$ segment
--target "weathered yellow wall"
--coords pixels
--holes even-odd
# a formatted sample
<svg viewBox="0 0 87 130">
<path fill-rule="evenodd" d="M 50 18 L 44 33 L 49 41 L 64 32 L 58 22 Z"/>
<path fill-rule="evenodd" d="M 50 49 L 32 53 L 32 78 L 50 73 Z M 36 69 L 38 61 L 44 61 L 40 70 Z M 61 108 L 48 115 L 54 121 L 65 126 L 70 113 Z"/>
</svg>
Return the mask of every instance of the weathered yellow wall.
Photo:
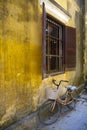
<svg viewBox="0 0 87 130">
<path fill-rule="evenodd" d="M 59 3 L 57 4 L 60 4 L 66 11 L 67 9 L 67 0 L 56 0 L 55 1 Z"/>
<path fill-rule="evenodd" d="M 45 97 L 45 87 L 48 86 L 52 86 L 52 81 L 51 83 L 52 78 L 54 78 L 58 81 L 62 79 L 66 79 L 70 81 L 71 85 L 73 83 L 76 73 L 76 71 L 69 71 L 63 74 L 51 77 L 45 78 L 47 79 L 42 80 L 42 8 L 39 0 L 35 1 L 35 0 L 30 1 L 28 0 L 0 0 L 0 125 L 1 125 L 5 124 L 7 120 L 12 121 L 16 120 L 28 114 L 37 109 L 38 105 L 42 103 L 44 101 Z M 71 10 L 71 13 L 72 17 L 70 21 L 66 24 L 70 26 L 75 26 L 75 15 L 72 11 L 73 10 L 77 9 L 77 6 L 73 7 L 74 0 L 68 0 L 69 1 L 71 6 L 69 8 L 67 5 L 67 0 L 61 1 L 62 0 L 55 0 L 62 6 L 67 10 Z M 64 90 L 60 90 L 60 94 L 61 94 L 65 91 Z"/>
<path fill-rule="evenodd" d="M 31 112 L 35 109 L 36 109 L 37 103 L 37 101 L 35 105 L 35 99 L 34 98 L 37 93 L 37 89 L 41 81 L 41 67 L 42 57 L 41 59 L 42 51 L 41 53 L 42 46 L 41 42 L 42 44 L 41 32 L 42 34 L 41 26 L 42 22 L 41 21 L 41 17 L 38 5 L 39 5 L 37 0 L 36 3 L 34 0 L 30 1 L 26 0 L 17 0 L 11 1 L 7 0 L 5 1 L 1 0 L 0 3 L 0 125 L 2 125 L 7 121 L 5 120 L 10 120 L 10 117 L 13 121 L 12 117 L 19 118 Z"/>
<path fill-rule="evenodd" d="M 39 102 L 43 103 L 42 102 L 43 100 L 46 96 L 44 92 L 45 92 L 45 87 L 49 86 L 53 86 L 52 83 L 52 79 L 54 78 L 58 81 L 60 81 L 62 79 L 69 80 L 69 83 L 72 84 L 73 84 L 73 83 L 75 79 L 76 74 L 76 70 L 72 71 L 67 71 L 63 74 L 58 75 L 50 77 L 50 76 L 42 81 L 42 82 L 39 89 L 40 89 L 39 92 L 41 92 L 37 95 L 41 95 L 38 97 L 40 97 Z M 60 3 L 60 7 L 61 6 L 70 13 L 71 17 L 72 16 L 68 22 L 64 24 L 72 27 L 76 27 L 76 25 L 75 21 L 76 23 L 75 18 L 75 11 L 79 10 L 78 11 L 79 13 L 80 9 L 77 4 L 74 0 L 66 0 L 62 1 L 60 0 L 56 0 L 56 3 L 57 1 L 59 5 Z M 60 95 L 62 95 L 65 91 L 63 86 L 63 88 L 61 87 L 60 91 Z M 59 20 L 61 20 L 57 18 L 59 17 L 56 17 L 56 15 L 54 15 L 55 19 L 56 18 Z M 49 14 L 50 12 L 50 14 L 52 13 L 47 10 Z M 80 67 L 78 70 L 79 70 L 78 73 L 80 71 Z M 74 8 L 73 6 L 74 3 Z M 65 21 L 60 21 L 63 22 Z M 53 16 L 53 14 L 51 15 Z M 78 66 L 77 67 L 78 69 Z"/>
<path fill-rule="evenodd" d="M 46 96 L 45 93 L 42 93 L 45 91 L 45 87 L 48 86 L 52 86 L 52 79 L 54 78 L 58 81 L 62 79 L 66 79 L 69 80 L 69 84 L 79 85 L 80 84 L 83 82 L 83 61 L 82 63 L 83 59 L 82 60 L 83 56 L 83 52 L 82 48 L 83 48 L 82 38 L 81 35 L 82 37 L 82 27 L 81 29 L 82 23 L 82 14 L 81 10 L 82 12 L 80 5 L 81 7 L 80 2 L 82 1 L 77 1 L 77 2 L 74 0 L 66 0 L 62 1 L 60 0 L 56 0 L 56 2 L 58 2 L 63 8 L 69 12 L 71 16 L 70 20 L 66 23 L 64 24 L 68 26 L 75 27 L 76 29 L 76 69 L 72 71 L 67 71 L 63 74 L 58 75 L 46 78 L 47 79 L 43 80 L 41 85 L 40 86 L 40 100 L 41 104 L 43 100 Z M 61 87 L 60 91 L 60 95 L 61 95 L 65 92 L 64 87 Z M 54 17 L 58 19 L 55 15 L 54 16 Z M 48 12 L 48 13 L 52 14 L 49 12 Z M 51 15 L 53 16 L 53 14 Z M 61 22 L 63 22 L 62 20 Z"/>
</svg>

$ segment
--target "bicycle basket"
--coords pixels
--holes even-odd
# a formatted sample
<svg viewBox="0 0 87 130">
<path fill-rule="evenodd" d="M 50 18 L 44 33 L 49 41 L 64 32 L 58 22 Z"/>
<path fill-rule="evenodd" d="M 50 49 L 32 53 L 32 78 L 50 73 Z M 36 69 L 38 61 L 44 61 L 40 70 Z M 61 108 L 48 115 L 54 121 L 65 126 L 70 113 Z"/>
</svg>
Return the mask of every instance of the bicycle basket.
<svg viewBox="0 0 87 130">
<path fill-rule="evenodd" d="M 47 87 L 46 90 L 46 98 L 49 99 L 54 99 L 55 100 L 57 98 L 58 94 L 58 89 L 56 88 L 51 88 Z"/>
</svg>

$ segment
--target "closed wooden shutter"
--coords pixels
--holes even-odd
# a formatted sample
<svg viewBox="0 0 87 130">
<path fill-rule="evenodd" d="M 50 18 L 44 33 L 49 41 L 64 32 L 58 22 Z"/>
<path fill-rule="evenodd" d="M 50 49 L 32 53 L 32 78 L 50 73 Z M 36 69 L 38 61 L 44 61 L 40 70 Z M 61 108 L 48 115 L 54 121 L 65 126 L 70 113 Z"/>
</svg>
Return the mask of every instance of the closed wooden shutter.
<svg viewBox="0 0 87 130">
<path fill-rule="evenodd" d="M 43 10 L 42 19 L 42 76 L 44 79 L 46 72 L 46 14 L 45 3 L 43 2 L 42 10 L 43 8 L 42 12 Z"/>
<path fill-rule="evenodd" d="M 68 27 L 68 25 L 65 29 L 65 69 L 67 70 L 70 69 L 68 70 L 75 68 L 76 66 L 76 28 Z"/>
</svg>

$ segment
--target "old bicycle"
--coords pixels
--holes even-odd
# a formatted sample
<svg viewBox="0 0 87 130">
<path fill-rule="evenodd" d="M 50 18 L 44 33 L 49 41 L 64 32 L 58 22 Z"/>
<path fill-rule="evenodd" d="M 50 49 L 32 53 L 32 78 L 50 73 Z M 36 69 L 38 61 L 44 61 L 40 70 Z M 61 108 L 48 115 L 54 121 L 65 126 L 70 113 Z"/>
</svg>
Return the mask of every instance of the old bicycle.
<svg viewBox="0 0 87 130">
<path fill-rule="evenodd" d="M 74 92 L 76 92 L 76 87 L 74 86 L 65 86 L 66 90 L 66 93 L 60 97 L 58 96 L 58 92 L 59 86 L 60 86 L 62 82 L 69 82 L 66 80 L 60 80 L 60 82 L 58 83 L 55 82 L 57 81 L 53 79 L 52 82 L 56 87 L 57 88 L 53 89 L 54 95 L 54 97 L 51 97 L 49 96 L 48 100 L 42 104 L 39 108 L 38 114 L 39 118 L 40 121 L 44 124 L 49 125 L 57 121 L 58 117 L 60 116 L 62 107 L 65 106 L 70 110 L 72 110 L 75 106 L 76 102 L 76 98 L 74 98 L 73 93 Z M 50 93 L 51 95 L 52 89 L 52 88 L 48 88 L 51 89 Z"/>
</svg>

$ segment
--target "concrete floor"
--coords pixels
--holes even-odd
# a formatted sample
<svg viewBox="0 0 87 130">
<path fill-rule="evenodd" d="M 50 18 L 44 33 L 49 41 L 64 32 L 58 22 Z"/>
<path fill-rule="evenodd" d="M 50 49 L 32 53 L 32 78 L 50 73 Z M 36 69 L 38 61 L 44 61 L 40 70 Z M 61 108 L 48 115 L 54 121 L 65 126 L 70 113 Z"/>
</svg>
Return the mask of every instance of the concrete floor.
<svg viewBox="0 0 87 130">
<path fill-rule="evenodd" d="M 37 129 L 34 130 L 87 130 L 87 93 L 85 94 L 80 95 L 80 96 L 76 105 L 76 108 L 74 110 L 67 112 L 69 113 L 63 114 L 61 116 L 56 123 L 53 124 L 48 126 L 43 125 L 39 125 Z"/>
<path fill-rule="evenodd" d="M 44 125 L 39 122 L 38 121 L 37 114 L 35 114 L 33 119 L 28 116 L 23 119 L 15 124 L 14 124 L 6 129 L 3 130 L 87 130 L 87 93 L 85 94 L 81 94 L 79 98 L 78 97 L 78 101 L 74 110 L 65 112 L 63 114 L 63 111 L 60 117 L 57 121 L 57 122 L 51 125 L 45 126 L 47 125 Z"/>
</svg>

